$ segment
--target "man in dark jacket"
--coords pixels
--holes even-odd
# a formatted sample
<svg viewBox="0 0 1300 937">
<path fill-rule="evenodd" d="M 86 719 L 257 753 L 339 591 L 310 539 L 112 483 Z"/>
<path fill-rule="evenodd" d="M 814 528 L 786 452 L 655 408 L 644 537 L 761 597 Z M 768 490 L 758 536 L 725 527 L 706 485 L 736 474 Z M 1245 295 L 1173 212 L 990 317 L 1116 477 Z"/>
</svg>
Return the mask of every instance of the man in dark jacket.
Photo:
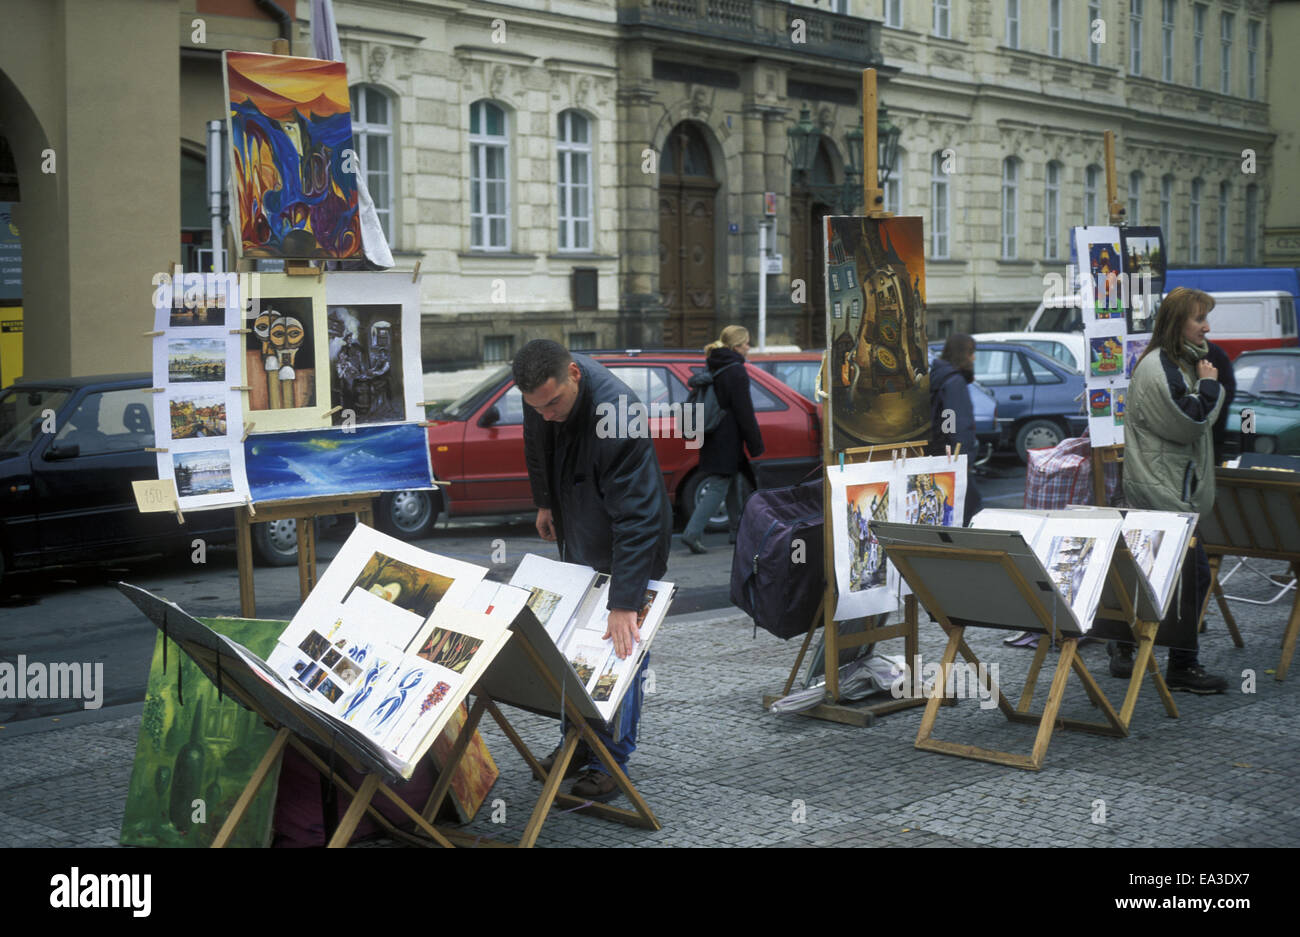
<svg viewBox="0 0 1300 937">
<path fill-rule="evenodd" d="M 948 336 L 940 356 L 930 368 L 930 386 L 932 416 L 930 455 L 944 455 L 949 446 L 955 453 L 958 443 L 967 456 L 968 476 L 964 509 L 963 526 L 969 523 L 970 518 L 982 508 L 982 500 L 974 475 L 974 461 L 978 454 L 978 443 L 975 431 L 974 410 L 968 385 L 974 380 L 975 342 L 970 335 L 959 333 Z"/>
<path fill-rule="evenodd" d="M 640 638 L 637 621 L 648 581 L 665 575 L 671 535 L 671 511 L 657 457 L 649 437 L 598 433 L 598 406 L 628 409 L 637 399 L 634 393 L 603 366 L 552 341 L 536 340 L 525 345 L 513 362 L 513 373 L 525 404 L 524 428 L 525 454 L 534 501 L 538 508 L 536 526 L 543 539 L 557 541 L 562 561 L 585 565 L 610 575 L 608 626 L 604 638 L 613 640 L 615 652 L 621 660 L 631 654 Z M 648 654 L 612 722 L 613 735 L 597 734 L 622 768 L 635 747 Z M 582 772 L 571 792 L 585 799 L 608 800 L 617 794 L 616 784 L 589 752 L 585 766 L 576 756 L 570 769 Z"/>
</svg>

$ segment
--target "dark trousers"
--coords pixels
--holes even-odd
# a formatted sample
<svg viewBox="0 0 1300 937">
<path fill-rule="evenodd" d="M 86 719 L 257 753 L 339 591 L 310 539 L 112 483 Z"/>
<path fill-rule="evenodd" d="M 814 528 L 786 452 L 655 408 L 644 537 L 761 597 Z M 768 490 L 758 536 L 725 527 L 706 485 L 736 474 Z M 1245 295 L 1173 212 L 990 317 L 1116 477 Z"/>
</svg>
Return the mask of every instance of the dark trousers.
<svg viewBox="0 0 1300 937">
<path fill-rule="evenodd" d="M 974 471 L 970 469 L 968 473 L 962 526 L 968 526 L 972 517 L 982 509 L 982 496 L 978 487 Z"/>
<path fill-rule="evenodd" d="M 1207 556 L 1198 538 L 1196 546 L 1186 556 L 1183 567 L 1180 593 L 1172 603 L 1162 627 L 1168 633 L 1170 646 L 1169 661 L 1173 667 L 1188 667 L 1198 663 L 1198 636 L 1199 614 L 1210 586 L 1210 570 Z"/>
</svg>

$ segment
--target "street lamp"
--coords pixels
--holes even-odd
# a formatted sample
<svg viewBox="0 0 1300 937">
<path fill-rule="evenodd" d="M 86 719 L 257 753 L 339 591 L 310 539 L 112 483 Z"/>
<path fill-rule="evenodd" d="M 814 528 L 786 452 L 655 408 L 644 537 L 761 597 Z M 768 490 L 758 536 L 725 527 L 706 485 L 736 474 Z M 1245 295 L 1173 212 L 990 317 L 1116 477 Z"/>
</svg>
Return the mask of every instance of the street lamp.
<svg viewBox="0 0 1300 937">
<path fill-rule="evenodd" d="M 796 171 L 801 174 L 810 174 L 815 157 L 820 134 L 812 120 L 809 106 L 803 105 L 798 122 L 788 129 L 789 148 L 791 155 L 791 161 Z"/>
<path fill-rule="evenodd" d="M 901 128 L 891 122 L 888 117 L 887 108 L 880 106 L 878 110 L 877 129 L 879 186 L 883 189 L 888 181 L 895 164 L 897 157 Z"/>
</svg>

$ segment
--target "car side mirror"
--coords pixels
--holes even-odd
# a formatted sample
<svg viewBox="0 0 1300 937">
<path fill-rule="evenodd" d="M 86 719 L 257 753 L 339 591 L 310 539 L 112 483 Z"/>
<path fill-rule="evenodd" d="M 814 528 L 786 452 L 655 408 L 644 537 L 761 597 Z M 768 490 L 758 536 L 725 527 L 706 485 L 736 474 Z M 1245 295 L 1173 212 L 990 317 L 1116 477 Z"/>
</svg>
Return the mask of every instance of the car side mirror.
<svg viewBox="0 0 1300 937">
<path fill-rule="evenodd" d="M 48 461 L 53 461 L 64 460 L 74 458 L 79 456 L 79 444 L 55 442 L 46 451 L 43 458 Z"/>
<path fill-rule="evenodd" d="M 494 404 L 485 411 L 478 421 L 478 427 L 487 428 L 492 426 L 501 420 L 501 413 L 497 406 Z"/>
</svg>

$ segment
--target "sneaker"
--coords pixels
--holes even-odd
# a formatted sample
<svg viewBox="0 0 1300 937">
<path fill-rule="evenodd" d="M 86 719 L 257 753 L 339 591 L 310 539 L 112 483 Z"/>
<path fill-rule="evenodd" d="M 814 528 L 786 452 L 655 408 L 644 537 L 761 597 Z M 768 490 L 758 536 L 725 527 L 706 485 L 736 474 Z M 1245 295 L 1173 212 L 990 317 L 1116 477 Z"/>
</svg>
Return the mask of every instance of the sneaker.
<svg viewBox="0 0 1300 937">
<path fill-rule="evenodd" d="M 1039 634 L 1031 632 L 1022 631 L 1014 634 L 1008 637 L 1003 640 L 1004 645 L 1022 648 L 1036 648 L 1039 640 Z"/>
<path fill-rule="evenodd" d="M 1109 671 L 1111 676 L 1126 679 L 1131 678 L 1134 661 L 1132 645 L 1110 641 L 1106 643 L 1109 659 Z"/>
<path fill-rule="evenodd" d="M 571 778 L 577 776 L 582 770 L 589 756 L 589 752 L 585 743 L 579 742 L 578 746 L 565 771 L 564 778 Z M 563 745 L 557 745 L 555 749 L 545 758 L 540 761 L 541 766 L 548 776 L 560 754 Z M 536 777 L 540 781 L 544 778 Z"/>
<path fill-rule="evenodd" d="M 573 796 L 586 800 L 603 803 L 613 799 L 619 794 L 619 789 L 613 777 L 599 770 L 588 767 L 581 772 L 570 791 Z"/>
<path fill-rule="evenodd" d="M 683 542 L 690 550 L 694 554 L 702 554 L 707 552 L 707 548 L 703 545 L 701 541 L 697 539 L 693 540 L 683 537 Z"/>
<path fill-rule="evenodd" d="M 1210 674 L 1199 664 L 1194 664 L 1184 667 L 1175 667 L 1172 663 L 1166 668 L 1165 681 L 1170 691 L 1182 691 L 1205 695 L 1225 692 L 1228 686 L 1227 680 L 1222 677 Z"/>
</svg>

